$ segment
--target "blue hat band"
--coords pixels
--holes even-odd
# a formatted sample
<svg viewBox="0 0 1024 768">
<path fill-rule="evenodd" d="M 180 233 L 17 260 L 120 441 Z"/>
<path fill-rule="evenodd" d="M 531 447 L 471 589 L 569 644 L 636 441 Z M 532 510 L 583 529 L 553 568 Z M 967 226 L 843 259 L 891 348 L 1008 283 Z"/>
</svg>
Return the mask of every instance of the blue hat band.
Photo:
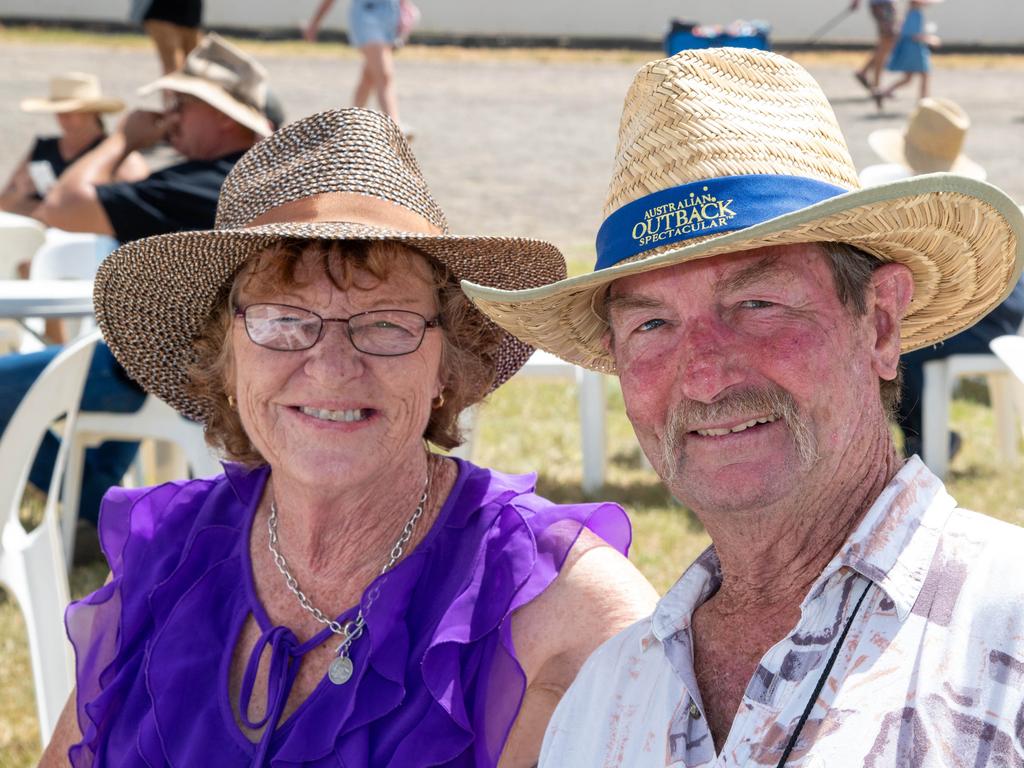
<svg viewBox="0 0 1024 768">
<path fill-rule="evenodd" d="M 817 180 L 799 176 L 758 174 L 723 177 L 695 182 L 658 191 L 626 204 L 611 214 L 602 225 L 597 235 L 595 272 L 651 249 L 701 236 L 715 235 L 750 227 L 773 218 L 802 209 L 850 190 Z"/>
</svg>

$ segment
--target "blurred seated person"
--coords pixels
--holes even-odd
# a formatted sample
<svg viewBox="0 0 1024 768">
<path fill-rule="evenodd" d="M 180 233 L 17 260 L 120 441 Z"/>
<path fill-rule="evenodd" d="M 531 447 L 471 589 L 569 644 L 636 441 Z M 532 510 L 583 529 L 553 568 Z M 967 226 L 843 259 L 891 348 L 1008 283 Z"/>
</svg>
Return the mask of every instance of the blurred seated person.
<svg viewBox="0 0 1024 768">
<path fill-rule="evenodd" d="M 966 112 L 952 100 L 941 98 L 925 98 L 920 100 L 904 129 L 885 129 L 872 132 L 868 140 L 873 150 L 886 162 L 864 168 L 859 174 L 863 186 L 872 186 L 926 173 L 949 172 L 985 180 L 986 170 L 961 152 L 970 121 Z M 939 344 L 902 355 L 903 387 L 896 419 L 904 435 L 904 450 L 906 457 L 921 452 L 923 441 L 922 405 L 924 384 L 923 366 L 926 362 L 959 354 L 990 354 L 989 342 L 997 336 L 1017 333 L 1024 318 L 1024 278 L 1021 278 L 1004 301 L 973 326 Z M 960 436 L 951 432 L 950 455 L 954 454 L 960 445 Z"/>
<path fill-rule="evenodd" d="M 0 210 L 25 215 L 31 214 L 64 171 L 80 157 L 98 145 L 107 137 L 102 116 L 123 111 L 125 105 L 121 100 L 103 96 L 98 78 L 92 74 L 71 72 L 51 78 L 49 97 L 24 99 L 21 103 L 22 112 L 53 114 L 61 131 L 58 136 L 39 136 L 25 157 L 14 170 L 0 194 Z M 149 170 L 145 162 L 136 151 L 125 156 L 113 175 L 116 181 L 136 181 L 148 175 Z"/>
<path fill-rule="evenodd" d="M 68 168 L 32 214 L 43 223 L 66 230 L 114 235 L 121 243 L 150 236 L 213 227 L 217 200 L 223 180 L 245 150 L 272 131 L 263 113 L 266 89 L 264 69 L 246 54 L 211 34 L 192 52 L 182 70 L 141 89 L 145 93 L 161 88 L 174 94 L 173 106 L 164 113 L 132 111 L 107 138 Z M 82 410 L 97 412 L 135 412 L 146 396 L 115 362 L 105 345 L 99 344 L 96 349 L 83 394 Z M 103 492 L 118 483 L 136 455 L 135 443 L 109 442 L 87 452 L 79 516 L 95 523 Z M 54 346 L 36 354 L 0 356 L 0 430 L 5 428 L 23 395 L 60 348 Z M 166 139 L 186 159 L 135 182 L 116 182 L 117 168 L 135 150 L 147 148 Z M 59 444 L 52 434 L 41 445 L 29 480 L 38 487 L 46 489 Z"/>
</svg>

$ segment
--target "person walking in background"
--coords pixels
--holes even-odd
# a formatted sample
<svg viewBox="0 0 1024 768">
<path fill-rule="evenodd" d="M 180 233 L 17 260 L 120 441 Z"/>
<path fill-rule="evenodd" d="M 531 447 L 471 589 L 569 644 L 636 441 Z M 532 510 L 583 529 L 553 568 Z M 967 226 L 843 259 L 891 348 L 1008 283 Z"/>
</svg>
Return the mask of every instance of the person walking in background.
<svg viewBox="0 0 1024 768">
<path fill-rule="evenodd" d="M 350 0 L 348 35 L 350 44 L 361 51 L 363 58 L 363 68 L 354 94 L 353 106 L 365 107 L 374 96 L 381 110 L 400 125 L 398 101 L 394 83 L 393 50 L 401 43 L 400 26 L 400 0 Z M 334 0 L 322 0 L 311 18 L 303 28 L 303 37 L 310 42 L 315 42 L 323 19 L 334 4 Z M 411 131 L 404 125 L 402 129 L 407 139 L 411 139 Z"/>
<path fill-rule="evenodd" d="M 71 72 L 51 78 L 49 97 L 24 99 L 20 105 L 23 112 L 53 114 L 61 130 L 58 136 L 38 137 L 22 162 L 16 167 L 0 195 L 0 210 L 27 215 L 36 208 L 64 171 L 81 156 L 98 145 L 107 136 L 102 115 L 123 111 L 125 105 L 121 100 L 103 96 L 98 78 L 88 73 Z M 127 155 L 118 167 L 114 177 L 116 181 L 136 181 L 148 175 L 149 169 L 139 153 L 133 152 Z"/>
<path fill-rule="evenodd" d="M 879 87 L 883 68 L 892 50 L 896 40 L 896 7 L 895 0 L 870 0 L 869 8 L 877 29 L 877 42 L 870 56 L 861 68 L 855 72 L 856 79 L 870 92 L 874 93 Z M 860 0 L 852 0 L 850 8 L 855 11 L 860 4 Z"/>
<path fill-rule="evenodd" d="M 154 43 L 161 63 L 163 74 L 167 75 L 183 68 L 186 56 L 198 45 L 201 38 L 202 0 L 137 0 L 133 4 L 131 18 L 135 21 L 141 23 L 145 31 Z"/>
<path fill-rule="evenodd" d="M 896 90 L 911 82 L 916 74 L 920 78 L 919 99 L 929 96 L 930 48 L 939 46 L 941 42 L 938 36 L 928 30 L 924 17 L 924 10 L 927 6 L 943 0 L 911 0 L 910 7 L 901 27 L 900 34 L 887 65 L 889 71 L 902 73 L 902 77 L 884 89 L 878 84 L 874 97 L 880 110 L 885 99 L 893 97 Z"/>
</svg>

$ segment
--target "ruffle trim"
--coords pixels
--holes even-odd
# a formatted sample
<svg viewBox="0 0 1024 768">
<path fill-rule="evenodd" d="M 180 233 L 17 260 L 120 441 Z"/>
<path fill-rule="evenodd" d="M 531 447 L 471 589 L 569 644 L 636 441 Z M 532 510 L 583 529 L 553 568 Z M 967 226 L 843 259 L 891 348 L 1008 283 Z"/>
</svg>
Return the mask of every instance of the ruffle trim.
<svg viewBox="0 0 1024 768">
<path fill-rule="evenodd" d="M 437 620 L 425 649 L 411 637 L 407 616 L 434 547 L 445 534 L 444 530 L 371 585 L 384 596 L 366 610 L 367 638 L 354 646 L 355 677 L 341 688 L 325 682 L 279 727 L 270 744 L 271 764 L 280 768 L 322 761 L 333 766 L 335 754 L 345 765 L 444 765 L 471 750 L 479 767 L 496 765 L 525 695 L 526 677 L 515 655 L 510 620 L 514 612 L 538 596 L 552 583 L 584 526 L 625 554 L 630 543 L 630 525 L 624 511 L 614 504 L 554 505 L 534 494 L 535 476 L 508 476 L 460 462 L 460 476 L 448 504 L 455 504 L 442 523 L 453 540 L 481 531 L 472 564 Z M 185 617 L 172 617 L 198 582 L 236 557 L 238 526 L 195 511 L 200 507 L 249 505 L 263 478 L 239 475 L 229 467 L 229 481 L 199 481 L 108 494 L 101 519 L 103 545 L 112 566 L 112 582 L 68 609 L 66 624 L 77 654 L 78 712 L 84 740 L 69 754 L 75 767 L 91 766 L 102 742 L 117 731 L 117 713 L 135 711 L 134 756 L 137 764 L 164 765 L 187 759 L 188 748 L 180 750 L 183 723 L 172 723 L 156 702 L 181 696 L 183 689 L 165 675 L 150 674 L 153 654 L 161 658 L 160 638 L 168 626 L 180 625 Z M 239 765 L 248 765 L 256 748 L 237 733 L 234 739 L 222 733 L 217 750 L 237 756 Z M 397 719 L 386 727 L 394 748 L 389 756 L 377 755 L 370 729 L 390 715 Z M 307 705 L 330 709 L 336 727 L 300 728 Z M 410 699 L 405 685 L 412 654 L 421 654 L 420 669 L 426 690 Z M 185 548 L 146 546 L 166 528 L 189 531 Z M 153 574 L 141 594 L 137 578 L 132 590 L 121 592 L 125 572 Z M 221 768 L 232 766 L 231 755 L 217 755 Z M 103 763 L 120 764 L 113 753 L 102 755 Z M 132 514 L 142 500 L 150 515 Z M 167 553 L 167 560 L 153 559 L 153 553 Z M 188 518 L 204 522 L 188 528 Z M 237 502 L 221 495 L 234 492 Z"/>
</svg>

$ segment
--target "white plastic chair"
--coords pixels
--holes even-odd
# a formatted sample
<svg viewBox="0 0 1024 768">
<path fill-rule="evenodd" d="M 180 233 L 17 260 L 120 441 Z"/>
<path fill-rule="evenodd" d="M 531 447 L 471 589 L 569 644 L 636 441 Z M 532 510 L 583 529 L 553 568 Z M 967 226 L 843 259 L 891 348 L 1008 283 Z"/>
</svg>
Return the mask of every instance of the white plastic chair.
<svg viewBox="0 0 1024 768">
<path fill-rule="evenodd" d="M 92 233 L 80 233 L 51 228 L 45 231 L 45 243 L 39 247 L 32 260 L 30 271 L 30 279 L 79 279 L 92 280 L 102 260 L 117 247 L 118 242 L 110 236 Z"/>
<path fill-rule="evenodd" d="M 995 419 L 998 449 L 1003 459 L 1009 466 L 1015 466 L 1019 460 L 1015 410 L 1011 387 L 1012 382 L 1007 366 L 994 354 L 961 354 L 927 362 L 923 365 L 924 389 L 922 400 L 923 460 L 932 472 L 942 479 L 947 475 L 949 462 L 949 409 L 954 387 L 959 377 L 982 376 L 986 378 Z"/>
<path fill-rule="evenodd" d="M 0 211 L 0 279 L 17 279 L 17 265 L 23 262 L 29 262 L 45 240 L 45 227 L 39 222 L 29 217 Z M 17 351 L 21 343 L 23 329 L 16 322 L 9 320 L 0 320 L 0 354 Z"/>
<path fill-rule="evenodd" d="M 606 464 L 606 401 L 605 380 L 602 374 L 582 368 L 562 360 L 542 350 L 537 350 L 514 378 L 572 378 L 577 386 L 579 417 L 581 426 L 582 488 L 585 493 L 594 493 L 604 485 Z M 451 453 L 462 458 L 471 458 L 475 445 L 477 410 L 476 406 L 463 412 L 460 425 L 466 441 Z"/>
<path fill-rule="evenodd" d="M 33 674 L 41 739 L 44 745 L 48 742 L 73 684 L 73 659 L 63 626 L 63 612 L 69 601 L 69 591 L 56 508 L 68 453 L 67 442 L 61 445 L 54 468 L 41 524 L 27 532 L 19 519 L 19 509 L 31 466 L 40 442 L 55 421 L 63 417 L 65 434 L 73 432 L 84 382 L 99 334 L 93 334 L 70 345 L 51 361 L 25 395 L 0 439 L 0 496 L 6 506 L 0 537 L 0 582 L 8 587 L 17 600 L 25 619 Z"/>
<path fill-rule="evenodd" d="M 144 441 L 148 440 L 171 444 L 180 450 L 180 458 L 159 469 L 159 476 L 148 478 L 152 482 L 174 479 L 186 479 L 190 470 L 193 477 L 211 476 L 221 472 L 220 464 L 210 451 L 205 442 L 201 425 L 184 418 L 163 401 L 149 394 L 139 410 L 133 413 L 95 412 L 82 412 L 79 416 L 72 443 L 63 492 L 64 504 L 61 524 L 66 558 L 69 564 L 73 552 L 85 454 L 85 450 L 108 440 Z"/>
<path fill-rule="evenodd" d="M 1024 438 L 1024 335 L 1004 335 L 992 340 L 989 345 L 992 350 L 1007 367 L 1016 379 L 1008 384 L 1012 400 L 1017 414 L 1021 437 Z"/>
<path fill-rule="evenodd" d="M 45 231 L 45 241 L 32 258 L 28 279 L 37 280 L 93 280 L 100 263 L 117 247 L 118 242 L 110 236 L 91 233 L 77 233 L 50 228 Z M 73 338 L 95 330 L 95 324 L 92 318 L 82 320 L 66 320 L 69 338 Z M 26 343 L 22 345 L 21 352 L 33 351 L 42 347 L 38 341 L 26 338 Z M 37 332 L 42 330 L 41 320 L 31 320 L 28 327 Z"/>
<path fill-rule="evenodd" d="M 44 242 L 46 229 L 43 224 L 29 217 L 0 211 L 0 279 L 17 279 L 17 264 L 31 260 Z"/>
</svg>

